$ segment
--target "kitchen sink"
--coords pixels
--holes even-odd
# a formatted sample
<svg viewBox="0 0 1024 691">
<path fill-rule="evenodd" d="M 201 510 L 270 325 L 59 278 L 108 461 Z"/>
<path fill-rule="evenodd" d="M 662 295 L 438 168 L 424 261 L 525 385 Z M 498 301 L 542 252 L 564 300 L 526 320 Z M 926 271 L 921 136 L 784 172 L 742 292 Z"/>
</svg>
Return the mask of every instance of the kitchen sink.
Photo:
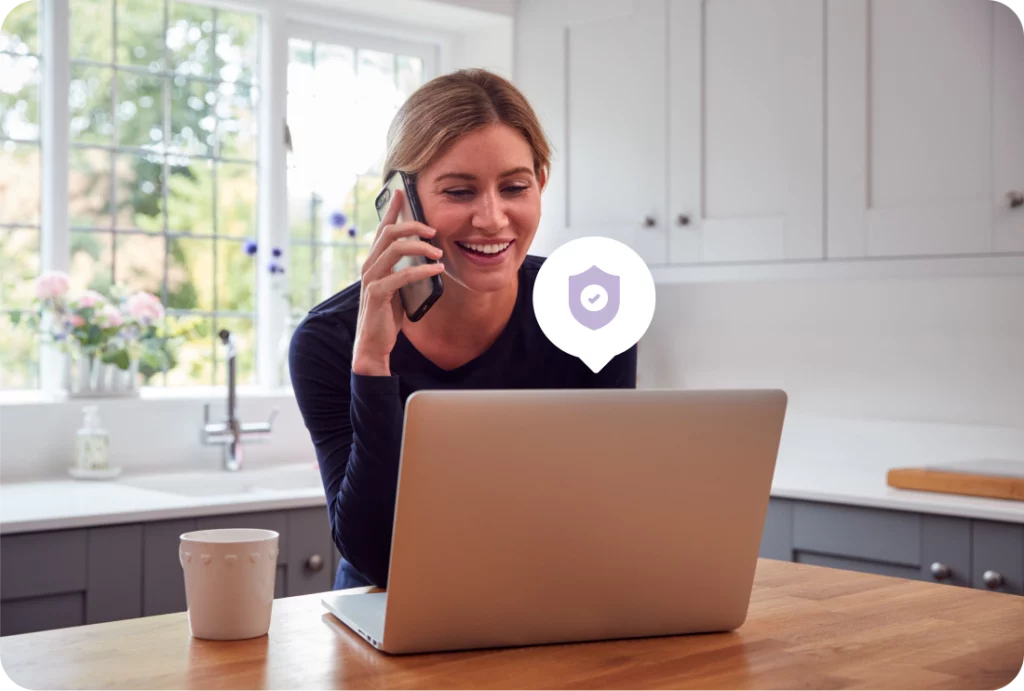
<svg viewBox="0 0 1024 691">
<path fill-rule="evenodd" d="M 288 491 L 322 489 L 321 481 L 318 469 L 310 463 L 230 472 L 224 471 L 210 471 L 150 474 L 122 478 L 119 482 L 124 485 L 154 491 L 192 497 L 236 495 L 240 494 L 269 495 Z"/>
</svg>

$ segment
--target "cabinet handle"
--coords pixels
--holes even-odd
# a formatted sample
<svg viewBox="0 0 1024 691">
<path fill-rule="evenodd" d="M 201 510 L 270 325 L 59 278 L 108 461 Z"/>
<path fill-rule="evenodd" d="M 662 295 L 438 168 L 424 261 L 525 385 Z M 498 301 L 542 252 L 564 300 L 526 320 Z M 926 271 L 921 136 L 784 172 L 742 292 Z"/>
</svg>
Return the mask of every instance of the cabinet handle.
<svg viewBox="0 0 1024 691">
<path fill-rule="evenodd" d="M 643 225 L 648 228 L 656 226 L 656 219 L 652 216 L 646 216 L 643 222 Z"/>
<path fill-rule="evenodd" d="M 935 580 L 940 581 L 947 579 L 952 575 L 951 569 L 946 565 L 939 562 L 935 562 L 931 564 L 930 570 L 931 574 Z"/>
<path fill-rule="evenodd" d="M 313 572 L 318 572 L 324 567 L 324 561 L 321 555 L 317 554 L 314 554 L 307 559 L 306 568 Z"/>
<path fill-rule="evenodd" d="M 1003 577 L 998 571 L 988 570 L 983 573 L 982 580 L 986 587 L 990 589 L 996 589 L 1003 585 L 1004 581 Z"/>
<path fill-rule="evenodd" d="M 677 224 L 681 226 L 688 226 L 690 223 L 690 219 L 689 215 L 685 214 L 679 214 L 676 219 Z"/>
<path fill-rule="evenodd" d="M 1024 206 L 1024 192 L 1014 190 L 1009 192 L 1007 195 L 1009 202 L 1010 208 L 1015 209 Z"/>
</svg>

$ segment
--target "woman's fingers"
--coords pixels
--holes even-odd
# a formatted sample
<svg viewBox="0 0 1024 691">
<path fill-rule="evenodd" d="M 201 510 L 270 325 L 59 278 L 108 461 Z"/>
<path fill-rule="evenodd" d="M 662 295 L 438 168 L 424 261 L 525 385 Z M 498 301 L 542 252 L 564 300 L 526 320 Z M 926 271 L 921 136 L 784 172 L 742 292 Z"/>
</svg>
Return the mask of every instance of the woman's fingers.
<svg viewBox="0 0 1024 691">
<path fill-rule="evenodd" d="M 397 272 L 391 273 L 382 278 L 364 284 L 364 294 L 368 302 L 377 305 L 388 303 L 401 287 L 417 281 L 426 279 L 434 275 L 442 273 L 444 268 L 442 263 L 437 262 L 418 266 L 408 267 Z"/>
<path fill-rule="evenodd" d="M 432 238 L 436 233 L 435 229 L 415 221 L 408 221 L 388 226 L 382 226 L 379 234 L 362 266 L 363 274 L 373 266 L 384 251 L 397 241 L 403 238 Z"/>
<path fill-rule="evenodd" d="M 373 264 L 366 269 L 363 274 L 363 282 L 380 279 L 392 272 L 395 266 L 404 256 L 421 256 L 436 260 L 441 258 L 442 254 L 441 250 L 417 238 L 400 238 L 392 243 L 382 251 Z"/>
</svg>

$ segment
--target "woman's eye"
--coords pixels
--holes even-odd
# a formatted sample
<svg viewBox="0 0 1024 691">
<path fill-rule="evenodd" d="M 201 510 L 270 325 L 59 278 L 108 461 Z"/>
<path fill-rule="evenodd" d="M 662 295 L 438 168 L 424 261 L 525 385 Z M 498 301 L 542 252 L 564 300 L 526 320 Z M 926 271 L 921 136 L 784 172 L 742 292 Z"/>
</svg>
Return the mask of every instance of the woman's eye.
<svg viewBox="0 0 1024 691">
<path fill-rule="evenodd" d="M 511 194 L 520 194 L 528 190 L 530 188 L 527 186 L 514 186 L 508 187 L 505 191 Z"/>
<path fill-rule="evenodd" d="M 472 192 L 468 190 L 446 190 L 445 194 L 453 198 L 463 198 L 472 194 Z"/>
</svg>

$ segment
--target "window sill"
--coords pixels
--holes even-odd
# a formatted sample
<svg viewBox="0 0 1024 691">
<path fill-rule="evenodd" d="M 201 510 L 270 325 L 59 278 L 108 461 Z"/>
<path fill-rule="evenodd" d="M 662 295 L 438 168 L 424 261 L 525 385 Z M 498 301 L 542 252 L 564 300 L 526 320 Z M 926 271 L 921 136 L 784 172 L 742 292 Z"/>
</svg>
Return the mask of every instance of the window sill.
<svg viewBox="0 0 1024 691">
<path fill-rule="evenodd" d="M 143 404 L 150 402 L 181 401 L 207 402 L 213 400 L 220 401 L 226 397 L 226 386 L 208 386 L 206 387 L 182 387 L 178 388 L 146 387 L 141 388 L 138 397 L 118 397 L 72 398 L 64 391 L 27 390 L 23 391 L 0 391 L 0 407 L 11 406 L 50 405 L 67 403 L 84 404 L 114 401 L 133 401 Z M 237 387 L 237 395 L 240 400 L 261 399 L 290 398 L 294 396 L 292 386 L 273 388 L 253 386 Z"/>
</svg>

